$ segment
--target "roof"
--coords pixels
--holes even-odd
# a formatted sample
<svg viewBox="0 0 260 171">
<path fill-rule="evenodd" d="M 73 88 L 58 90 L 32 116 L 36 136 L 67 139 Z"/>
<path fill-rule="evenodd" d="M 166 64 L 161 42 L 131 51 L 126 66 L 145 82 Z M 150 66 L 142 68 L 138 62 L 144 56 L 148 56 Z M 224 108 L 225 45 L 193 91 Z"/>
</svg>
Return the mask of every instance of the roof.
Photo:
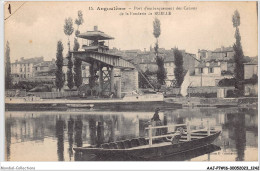
<svg viewBox="0 0 260 171">
<path fill-rule="evenodd" d="M 79 34 L 78 37 L 85 39 L 92 40 L 107 40 L 114 39 L 114 38 L 108 35 L 101 31 L 87 31 L 87 32 Z"/>
<path fill-rule="evenodd" d="M 230 52 L 234 51 L 233 48 L 234 47 L 221 47 L 223 48 L 218 48 L 213 51 L 214 54 L 214 52 L 217 53 L 226 52 Z"/>
<path fill-rule="evenodd" d="M 55 61 L 44 61 L 42 62 L 37 64 L 32 67 L 48 67 L 53 64 L 55 64 Z"/>
<path fill-rule="evenodd" d="M 11 64 L 24 64 L 33 63 L 34 64 L 39 63 L 43 61 L 43 57 L 37 57 L 25 59 L 22 57 L 21 57 L 20 61 L 17 60 L 13 63 Z"/>
<path fill-rule="evenodd" d="M 258 57 L 249 57 L 250 61 L 246 63 L 243 64 L 245 65 L 258 65 Z"/>
<path fill-rule="evenodd" d="M 213 62 L 209 63 L 209 67 L 208 65 L 207 67 L 205 61 L 204 63 L 200 63 L 194 68 L 209 68 L 216 67 L 220 67 L 220 64 L 217 62 Z"/>
</svg>

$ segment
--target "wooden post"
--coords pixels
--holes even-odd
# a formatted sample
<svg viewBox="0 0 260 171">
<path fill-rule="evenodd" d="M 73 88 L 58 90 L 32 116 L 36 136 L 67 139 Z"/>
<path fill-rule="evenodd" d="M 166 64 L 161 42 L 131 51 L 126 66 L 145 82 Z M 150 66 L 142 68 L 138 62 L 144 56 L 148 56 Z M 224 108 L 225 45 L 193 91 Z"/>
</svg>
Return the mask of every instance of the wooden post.
<svg viewBox="0 0 260 171">
<path fill-rule="evenodd" d="M 100 93 L 99 91 L 100 95 L 102 95 L 103 87 L 103 80 L 104 82 L 103 77 L 103 72 L 102 68 L 104 67 L 100 66 L 99 67 L 99 89 Z"/>
<path fill-rule="evenodd" d="M 149 145 L 151 148 L 152 144 L 152 126 L 150 125 L 148 126 L 149 130 L 148 128 L 149 140 Z"/>
<path fill-rule="evenodd" d="M 207 134 L 209 137 L 210 133 L 210 127 L 209 120 L 207 120 Z"/>
<path fill-rule="evenodd" d="M 111 93 L 114 93 L 114 67 L 111 67 L 110 78 L 110 89 Z"/>
<path fill-rule="evenodd" d="M 190 124 L 191 123 L 187 122 L 187 141 L 191 141 L 191 135 Z"/>
</svg>

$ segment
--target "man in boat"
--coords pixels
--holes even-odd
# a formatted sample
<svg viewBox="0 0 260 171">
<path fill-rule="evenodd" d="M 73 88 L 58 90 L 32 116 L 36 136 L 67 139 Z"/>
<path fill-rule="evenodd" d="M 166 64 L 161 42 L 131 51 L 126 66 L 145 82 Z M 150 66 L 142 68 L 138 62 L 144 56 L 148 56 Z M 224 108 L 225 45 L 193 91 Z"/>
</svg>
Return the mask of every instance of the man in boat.
<svg viewBox="0 0 260 171">
<path fill-rule="evenodd" d="M 159 115 L 160 108 L 156 108 L 155 111 L 155 112 L 152 118 L 151 117 L 152 125 L 153 126 L 161 126 L 162 125 Z M 161 129 L 159 128 L 157 128 L 156 131 L 156 135 L 161 135 L 162 133 Z"/>
</svg>

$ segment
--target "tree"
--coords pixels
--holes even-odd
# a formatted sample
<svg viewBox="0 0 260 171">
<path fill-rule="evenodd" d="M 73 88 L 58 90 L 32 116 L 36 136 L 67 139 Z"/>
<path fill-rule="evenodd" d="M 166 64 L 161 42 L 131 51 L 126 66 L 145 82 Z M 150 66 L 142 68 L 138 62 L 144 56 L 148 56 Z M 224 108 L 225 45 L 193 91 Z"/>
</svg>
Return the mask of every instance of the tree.
<svg viewBox="0 0 260 171">
<path fill-rule="evenodd" d="M 176 81 L 177 81 L 177 85 L 180 87 L 184 79 L 184 74 L 183 61 L 183 57 L 182 53 L 177 49 L 179 48 L 175 48 L 173 54 L 174 52 L 174 62 L 175 66 L 174 73 Z"/>
<path fill-rule="evenodd" d="M 67 56 L 68 62 L 68 67 L 67 76 L 68 86 L 71 90 L 74 86 L 73 77 L 72 69 L 73 67 L 73 63 L 71 57 L 72 59 L 70 51 L 70 42 L 69 38 L 71 34 L 72 34 L 74 30 L 73 26 L 73 22 L 71 18 L 66 18 L 65 20 L 64 29 L 65 36 L 66 34 L 68 37 L 68 52 Z"/>
<path fill-rule="evenodd" d="M 5 57 L 5 89 L 10 89 L 12 85 L 11 71 L 10 56 L 10 49 L 8 40 L 6 44 Z"/>
<path fill-rule="evenodd" d="M 234 56 L 235 66 L 234 71 L 234 75 L 236 82 L 235 87 L 242 91 L 243 93 L 243 86 L 240 85 L 242 80 L 243 80 L 244 76 L 244 65 L 243 67 L 244 56 L 241 43 L 241 38 L 239 30 L 240 22 L 240 15 L 238 11 L 236 10 L 234 13 L 233 18 L 232 16 L 233 27 L 236 29 L 235 34 L 236 43 L 233 46 L 234 52 L 235 52 Z"/>
<path fill-rule="evenodd" d="M 82 62 L 80 59 L 76 58 L 74 60 L 74 82 L 78 89 L 81 86 L 82 82 L 82 72 L 81 68 Z M 78 17 L 75 21 L 75 23 L 77 26 L 77 31 L 76 29 L 75 34 L 76 38 L 74 38 L 74 46 L 73 51 L 78 51 L 80 45 L 79 45 L 78 41 L 78 37 L 76 37 L 80 34 L 79 27 L 83 22 L 84 22 L 83 17 L 82 11 L 78 11 Z"/>
<path fill-rule="evenodd" d="M 60 91 L 64 84 L 63 74 L 62 70 L 63 64 L 63 45 L 61 41 L 58 41 L 57 46 L 56 61 L 56 70 L 55 77 L 56 75 L 55 83 L 58 90 Z"/>
<path fill-rule="evenodd" d="M 158 66 L 157 76 L 157 80 L 160 85 L 161 85 L 165 84 L 166 72 L 164 66 L 164 61 L 163 57 L 160 57 L 159 54 L 159 48 L 158 39 L 161 33 L 160 24 L 160 20 L 157 18 L 156 17 L 153 23 L 153 32 L 154 36 L 156 39 L 155 47 L 154 47 L 156 59 L 156 62 Z"/>
</svg>

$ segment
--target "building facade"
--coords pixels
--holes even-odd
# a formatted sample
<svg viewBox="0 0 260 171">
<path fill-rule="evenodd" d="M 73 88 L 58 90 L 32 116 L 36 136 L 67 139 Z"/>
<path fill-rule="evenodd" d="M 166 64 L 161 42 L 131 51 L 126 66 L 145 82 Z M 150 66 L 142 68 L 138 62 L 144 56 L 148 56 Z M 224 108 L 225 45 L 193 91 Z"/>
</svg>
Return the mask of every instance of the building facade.
<svg viewBox="0 0 260 171">
<path fill-rule="evenodd" d="M 43 57 L 38 57 L 26 59 L 25 60 L 23 56 L 19 61 L 17 60 L 13 63 L 11 63 L 11 70 L 12 80 L 13 84 L 18 83 L 20 81 L 26 81 L 31 80 L 34 76 L 34 72 L 33 68 L 35 65 L 40 63 L 43 62 Z"/>
</svg>

